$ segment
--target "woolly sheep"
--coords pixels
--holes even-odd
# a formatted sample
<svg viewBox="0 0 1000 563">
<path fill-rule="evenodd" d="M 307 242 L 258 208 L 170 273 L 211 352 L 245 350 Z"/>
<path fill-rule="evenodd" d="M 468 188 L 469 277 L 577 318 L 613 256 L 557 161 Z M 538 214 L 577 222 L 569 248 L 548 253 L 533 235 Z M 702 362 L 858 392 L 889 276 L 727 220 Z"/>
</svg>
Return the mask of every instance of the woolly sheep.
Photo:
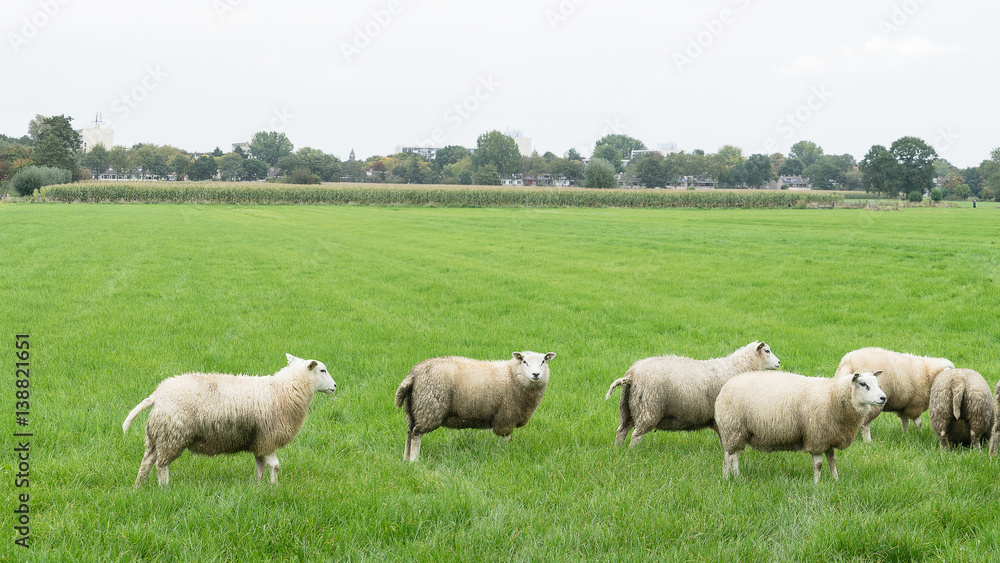
<svg viewBox="0 0 1000 563">
<path fill-rule="evenodd" d="M 887 403 L 882 407 L 873 407 L 861 427 L 864 442 L 871 442 L 870 423 L 883 411 L 896 412 L 900 419 L 903 431 L 907 431 L 910 419 L 914 421 L 915 426 L 919 429 L 921 425 L 920 415 L 928 409 L 930 390 L 934 380 L 943 370 L 953 368 L 955 364 L 944 358 L 932 358 L 896 352 L 874 347 L 869 347 L 847 353 L 841 360 L 834 377 L 851 377 L 853 373 L 878 370 L 882 370 L 883 374 L 879 379 L 880 386 L 887 396 Z"/>
<path fill-rule="evenodd" d="M 982 375 L 972 369 L 949 369 L 941 373 L 935 380 L 930 390 L 929 413 L 933 429 L 939 440 L 940 447 L 945 448 L 952 444 L 969 444 L 981 449 L 981 441 L 989 439 L 994 420 L 994 407 L 990 387 Z"/>
<path fill-rule="evenodd" d="M 994 421 L 991 433 L 992 434 L 990 442 L 989 451 L 991 457 L 996 455 L 1000 446 L 1000 382 L 998 382 L 993 397 L 994 417 Z"/>
<path fill-rule="evenodd" d="M 814 482 L 819 482 L 824 452 L 834 481 L 838 479 L 834 449 L 845 449 L 852 443 L 871 405 L 885 404 L 886 396 L 879 387 L 878 377 L 882 371 L 853 374 L 851 378 L 808 377 L 786 372 L 753 372 L 740 375 L 727 382 L 720 391 L 715 407 L 717 424 L 724 453 L 723 474 L 727 478 L 732 474 L 739 475 L 739 454 L 748 444 L 758 451 L 805 451 L 813 455 Z"/>
<path fill-rule="evenodd" d="M 279 464 L 275 451 L 289 443 L 298 433 L 315 392 L 333 393 L 337 386 L 324 364 L 316 360 L 305 360 L 286 354 L 288 365 L 273 375 L 260 377 L 212 373 L 189 373 L 164 379 L 152 394 L 133 409 L 122 424 L 126 433 L 134 418 L 144 409 L 152 407 L 146 426 L 146 448 L 135 484 L 137 488 L 145 482 L 155 462 L 160 487 L 167 486 L 169 479 L 169 465 L 187 449 L 198 454 L 211 455 L 249 451 L 255 456 L 258 481 L 264 476 L 265 466 L 269 468 L 271 484 L 276 484 Z"/>
<path fill-rule="evenodd" d="M 627 371 L 625 376 L 613 382 L 606 395 L 607 401 L 616 387 L 622 385 L 619 413 L 620 426 L 617 431 L 615 445 L 621 445 L 634 426 L 630 447 L 636 446 L 647 432 L 654 430 L 696 430 L 708 427 L 715 428 L 715 401 L 724 383 L 734 376 L 745 372 L 780 368 L 780 361 L 765 342 L 755 341 L 722 358 L 701 360 L 671 355 L 647 358 L 636 362 Z"/>
<path fill-rule="evenodd" d="M 412 461 L 418 461 L 422 436 L 440 427 L 460 429 L 469 428 L 492 429 L 495 434 L 509 441 L 513 429 L 521 427 L 528 422 L 542 400 L 549 378 L 549 363 L 556 353 L 513 352 L 511 360 L 485 361 L 453 356 L 428 359 L 414 366 L 398 387 L 395 396 L 396 407 L 404 407 L 408 426 L 403 458 Z"/>
</svg>

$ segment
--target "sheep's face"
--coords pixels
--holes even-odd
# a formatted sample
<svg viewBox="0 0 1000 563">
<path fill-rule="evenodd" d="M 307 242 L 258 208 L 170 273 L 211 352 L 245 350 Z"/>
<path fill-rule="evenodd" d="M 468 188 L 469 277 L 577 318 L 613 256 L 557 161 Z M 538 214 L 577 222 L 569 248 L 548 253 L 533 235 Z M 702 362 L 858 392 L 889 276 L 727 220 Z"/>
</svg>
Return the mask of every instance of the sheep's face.
<svg viewBox="0 0 1000 563">
<path fill-rule="evenodd" d="M 762 369 L 769 370 L 775 370 L 780 368 L 780 361 L 772 352 L 770 348 L 766 343 L 758 341 L 749 345 L 755 347 L 756 352 L 760 357 Z"/>
<path fill-rule="evenodd" d="M 336 389 L 336 384 L 326 367 L 324 363 L 313 360 L 310 360 L 311 369 L 313 370 L 316 376 L 316 391 L 329 394 L 334 392 Z"/>
<path fill-rule="evenodd" d="M 314 375 L 315 387 L 315 391 L 329 394 L 334 392 L 336 388 L 336 384 L 326 367 L 323 363 L 316 360 L 304 360 L 296 357 L 290 354 L 285 354 L 289 365 L 298 362 L 302 364 L 304 368 L 308 370 Z"/>
<path fill-rule="evenodd" d="M 877 376 L 882 374 L 881 370 L 873 372 L 857 373 L 853 374 L 852 382 L 855 390 L 856 403 L 863 405 L 870 405 L 877 406 L 884 405 L 886 401 L 886 395 L 878 385 Z"/>
<path fill-rule="evenodd" d="M 548 362 L 555 357 L 556 353 L 550 353 L 542 354 L 529 351 L 523 352 L 514 352 L 513 357 L 520 362 L 517 373 L 517 377 L 520 384 L 529 389 L 535 389 L 544 387 L 547 385 L 549 374 Z"/>
</svg>

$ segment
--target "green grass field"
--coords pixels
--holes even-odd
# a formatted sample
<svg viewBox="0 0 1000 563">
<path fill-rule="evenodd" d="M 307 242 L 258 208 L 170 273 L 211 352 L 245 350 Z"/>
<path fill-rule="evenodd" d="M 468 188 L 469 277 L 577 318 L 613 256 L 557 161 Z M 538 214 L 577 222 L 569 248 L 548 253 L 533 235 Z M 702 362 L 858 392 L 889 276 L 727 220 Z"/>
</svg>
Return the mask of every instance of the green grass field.
<svg viewBox="0 0 1000 563">
<path fill-rule="evenodd" d="M 838 452 L 839 481 L 814 482 L 806 453 L 743 453 L 739 480 L 723 481 L 721 451 L 714 432 L 652 433 L 634 451 L 614 449 L 618 392 L 605 403 L 607 386 L 639 358 L 668 353 L 704 358 L 723 356 L 755 339 L 767 340 L 787 371 L 830 377 L 843 353 L 869 344 L 946 358 L 982 372 L 992 386 L 1000 376 L 997 209 L 805 210 L 454 209 L 329 206 L 123 205 L 0 204 L 0 363 L 5 375 L 2 507 L 6 533 L 0 561 L 503 560 L 980 561 L 1000 559 L 999 461 L 977 451 L 939 451 L 926 414 L 923 429 L 903 434 L 893 414 L 873 423 L 874 442 Z M 142 452 L 146 412 L 124 436 L 120 423 L 167 376 L 194 370 L 269 374 L 284 366 L 284 352 L 325 361 L 339 386 L 335 395 L 316 397 L 299 437 L 278 453 L 282 468 L 277 488 L 255 482 L 250 454 L 206 458 L 186 453 L 171 466 L 171 486 L 132 489 Z M 505 444 L 488 432 L 439 430 L 425 437 L 419 463 L 403 462 L 404 415 L 393 406 L 393 392 L 412 365 L 428 357 L 452 354 L 497 360 L 523 349 L 557 353 L 547 394 L 532 421 Z M 30 425 L 15 426 L 15 335 L 30 333 Z M 30 487 L 16 487 L 15 432 L 31 430 Z M 18 494 L 30 493 L 30 550 L 14 545 Z"/>
</svg>

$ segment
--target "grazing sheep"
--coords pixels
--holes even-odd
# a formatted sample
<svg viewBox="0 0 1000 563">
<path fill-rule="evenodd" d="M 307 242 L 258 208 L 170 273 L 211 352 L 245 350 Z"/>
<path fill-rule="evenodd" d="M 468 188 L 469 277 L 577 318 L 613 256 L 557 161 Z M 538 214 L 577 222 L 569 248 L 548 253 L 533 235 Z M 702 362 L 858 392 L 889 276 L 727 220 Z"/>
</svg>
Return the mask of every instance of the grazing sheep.
<svg viewBox="0 0 1000 563">
<path fill-rule="evenodd" d="M 405 407 L 408 427 L 403 459 L 418 461 L 422 436 L 440 427 L 461 429 L 465 428 L 492 429 L 495 434 L 509 440 L 513 429 L 521 427 L 528 422 L 542 400 L 549 378 L 549 363 L 556 353 L 513 352 L 513 360 L 483 361 L 453 356 L 428 359 L 414 366 L 398 387 L 395 396 L 396 407 Z"/>
<path fill-rule="evenodd" d="M 647 358 L 636 362 L 627 370 L 625 376 L 613 382 L 606 395 L 607 401 L 616 387 L 622 385 L 619 413 L 620 425 L 617 431 L 615 445 L 621 445 L 634 426 L 630 447 L 636 446 L 647 432 L 654 430 L 696 430 L 708 427 L 715 428 L 715 402 L 720 389 L 730 378 L 745 372 L 780 368 L 780 362 L 765 342 L 755 341 L 737 350 L 727 357 L 707 360 L 698 360 L 673 355 Z"/>
<path fill-rule="evenodd" d="M 784 372 L 751 372 L 735 377 L 725 384 L 719 394 L 715 408 L 717 425 L 724 452 L 723 473 L 728 478 L 731 473 L 739 475 L 739 454 L 747 444 L 760 451 L 805 451 L 813 454 L 814 482 L 819 482 L 824 452 L 834 481 L 838 479 L 834 449 L 846 449 L 852 442 L 871 405 L 884 405 L 886 398 L 876 378 L 883 372 L 854 373 L 851 378 L 810 377 Z"/>
<path fill-rule="evenodd" d="M 164 379 L 152 394 L 133 409 L 122 424 L 126 433 L 134 418 L 143 410 L 152 406 L 146 426 L 146 449 L 135 484 L 137 488 L 145 482 L 155 462 L 160 487 L 167 486 L 169 479 L 169 465 L 187 449 L 199 454 L 210 455 L 248 451 L 255 455 L 258 480 L 263 477 L 266 465 L 270 470 L 270 482 L 276 483 L 279 463 L 274 451 L 288 444 L 298 433 L 315 392 L 332 393 L 337 386 L 323 363 L 313 360 L 303 360 L 286 353 L 288 365 L 273 375 L 261 377 L 212 373 L 189 373 Z"/>
<path fill-rule="evenodd" d="M 993 394 L 994 417 L 994 421 L 991 433 L 992 434 L 990 442 L 989 451 L 991 457 L 996 455 L 1000 446 L 1000 383 L 999 381 Z"/>
<path fill-rule="evenodd" d="M 972 369 L 949 369 L 940 374 L 935 380 L 931 388 L 929 403 L 929 413 L 933 429 L 939 440 L 940 447 L 945 448 L 952 444 L 964 444 L 975 445 L 977 449 L 981 449 L 981 441 L 989 439 L 994 421 L 994 407 L 990 387 L 982 375 Z"/>
<path fill-rule="evenodd" d="M 903 432 L 907 431 L 910 419 L 919 430 L 921 426 L 920 415 L 928 409 L 930 390 L 934 380 L 943 370 L 953 368 L 955 364 L 944 358 L 933 358 L 889 351 L 881 348 L 869 347 L 847 353 L 841 360 L 834 377 L 851 377 L 853 373 L 878 370 L 882 370 L 883 374 L 879 379 L 880 386 L 887 395 L 887 403 L 882 407 L 873 407 L 861 427 L 865 443 L 871 441 L 870 423 L 883 411 L 896 412 L 901 421 Z"/>
</svg>

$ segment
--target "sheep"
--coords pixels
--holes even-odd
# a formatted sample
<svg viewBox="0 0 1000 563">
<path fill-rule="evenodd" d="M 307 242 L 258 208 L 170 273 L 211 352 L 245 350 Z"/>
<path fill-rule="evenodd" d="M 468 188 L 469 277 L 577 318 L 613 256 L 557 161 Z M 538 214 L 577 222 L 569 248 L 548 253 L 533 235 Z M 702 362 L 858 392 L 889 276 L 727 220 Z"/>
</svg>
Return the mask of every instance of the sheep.
<svg viewBox="0 0 1000 563">
<path fill-rule="evenodd" d="M 551 352 L 544 354 L 525 351 L 512 353 L 512 360 L 484 361 L 454 356 L 432 358 L 418 363 L 401 382 L 395 394 L 396 408 L 404 407 L 408 428 L 403 457 L 412 462 L 418 461 L 422 436 L 440 427 L 459 429 L 470 428 L 484 429 L 491 428 L 495 434 L 509 441 L 513 429 L 523 427 L 530 419 L 542 400 L 549 378 L 549 362 L 557 355 Z"/>
<path fill-rule="evenodd" d="M 786 372 L 749 372 L 733 378 L 722 387 L 715 405 L 716 421 L 724 453 L 723 474 L 728 479 L 731 473 L 739 477 L 739 454 L 748 444 L 758 451 L 805 451 L 812 454 L 814 471 L 814 484 L 819 482 L 824 452 L 833 478 L 838 481 L 834 448 L 845 449 L 853 442 L 860 426 L 872 405 L 880 405 L 886 403 L 886 396 L 879 387 L 878 377 L 883 371 L 854 373 L 851 378 L 808 377 Z"/>
<path fill-rule="evenodd" d="M 954 363 L 944 358 L 932 358 L 890 351 L 880 348 L 870 347 L 849 352 L 843 356 L 835 373 L 835 377 L 851 377 L 853 373 L 866 371 L 883 370 L 884 374 L 880 379 L 880 385 L 888 397 L 884 407 L 873 407 L 861 427 L 864 442 L 871 442 L 870 423 L 883 411 L 896 412 L 900 420 L 904 432 L 908 431 L 909 421 L 913 420 L 917 429 L 921 427 L 920 415 L 928 409 L 930 390 L 934 380 L 944 369 L 954 368 Z"/>
<path fill-rule="evenodd" d="M 994 421 L 991 433 L 992 434 L 990 442 L 989 451 L 991 457 L 997 455 L 1000 444 L 1000 382 L 998 382 L 993 397 L 994 417 Z"/>
<path fill-rule="evenodd" d="M 940 448 L 947 448 L 950 444 L 970 444 L 981 450 L 981 441 L 989 439 L 994 421 L 994 407 L 990 387 L 982 375 L 972 369 L 949 369 L 941 373 L 931 386 L 929 402 L 929 413 L 933 429 L 939 440 Z"/>
<path fill-rule="evenodd" d="M 145 482 L 154 463 L 157 469 L 158 482 L 162 488 L 169 483 L 169 465 L 187 449 L 198 454 L 211 455 L 249 451 L 255 456 L 257 480 L 263 478 L 265 467 L 269 468 L 270 482 L 276 485 L 279 463 L 275 451 L 291 442 L 303 423 L 309 406 L 316 392 L 333 393 L 337 386 L 323 363 L 316 360 L 304 360 L 286 353 L 288 365 L 271 376 L 256 377 L 214 373 L 188 373 L 164 379 L 149 397 L 138 404 L 128 415 L 122 424 L 123 432 L 127 432 L 134 418 L 144 409 L 152 407 L 146 426 L 146 448 L 135 483 L 136 489 Z"/>
<path fill-rule="evenodd" d="M 627 370 L 625 376 L 613 381 L 604 399 L 609 400 L 615 387 L 622 385 L 619 413 L 620 424 L 617 430 L 615 445 L 620 446 L 634 426 L 630 447 L 638 445 L 646 433 L 652 430 L 699 430 L 707 427 L 716 428 L 714 407 L 717 396 L 724 383 L 734 376 L 745 372 L 780 368 L 780 361 L 765 342 L 755 341 L 722 358 L 703 360 L 671 355 L 647 358 L 636 362 Z"/>
</svg>

